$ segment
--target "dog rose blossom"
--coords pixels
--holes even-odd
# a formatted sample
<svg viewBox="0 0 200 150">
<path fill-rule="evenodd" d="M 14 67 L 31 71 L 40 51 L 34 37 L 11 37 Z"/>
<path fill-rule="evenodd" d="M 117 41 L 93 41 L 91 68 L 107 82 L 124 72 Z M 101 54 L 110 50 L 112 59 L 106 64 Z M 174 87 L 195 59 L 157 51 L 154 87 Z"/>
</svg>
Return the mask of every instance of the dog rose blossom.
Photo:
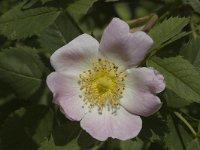
<svg viewBox="0 0 200 150">
<path fill-rule="evenodd" d="M 49 88 L 52 92 L 54 97 L 54 103 L 58 105 L 65 116 L 69 119 L 75 121 L 80 121 L 80 126 L 93 137 L 101 141 L 105 140 L 109 137 L 124 140 L 130 139 L 136 137 L 142 128 L 142 121 L 140 116 L 149 116 L 159 110 L 162 105 L 161 100 L 155 95 L 165 89 L 164 77 L 152 68 L 143 67 L 136 68 L 145 57 L 153 43 L 152 39 L 145 33 L 141 31 L 131 33 L 128 24 L 118 18 L 114 18 L 106 28 L 102 36 L 100 43 L 90 35 L 86 34 L 82 34 L 64 46 L 54 52 L 50 59 L 55 72 L 51 73 L 47 78 L 47 83 Z"/>
</svg>

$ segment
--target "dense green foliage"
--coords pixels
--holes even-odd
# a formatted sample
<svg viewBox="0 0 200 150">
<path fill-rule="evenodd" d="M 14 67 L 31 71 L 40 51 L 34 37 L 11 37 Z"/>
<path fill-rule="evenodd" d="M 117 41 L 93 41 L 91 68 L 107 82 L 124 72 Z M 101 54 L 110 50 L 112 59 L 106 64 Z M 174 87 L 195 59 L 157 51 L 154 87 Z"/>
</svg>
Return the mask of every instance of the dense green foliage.
<svg viewBox="0 0 200 150">
<path fill-rule="evenodd" d="M 0 3 L 0 111 L 0 150 L 77 150 L 81 149 L 102 150 L 168 150 L 200 150 L 200 0 L 154 0 L 150 1 L 144 0 L 41 0 L 1 0 Z M 80 34 L 85 33 L 93 35 L 96 39 L 100 39 L 102 33 L 105 26 L 110 22 L 113 17 L 118 17 L 128 22 L 132 30 L 144 29 L 154 40 L 154 44 L 142 65 L 155 68 L 165 76 L 167 89 L 159 95 L 163 103 L 163 107 L 160 111 L 148 118 L 143 118 L 143 127 L 138 137 L 127 141 L 122 141 L 111 139 L 104 142 L 100 142 L 94 139 L 80 128 L 79 123 L 67 120 L 57 107 L 52 102 L 52 94 L 47 87 L 46 82 L 46 77 L 53 69 L 50 64 L 49 57 L 55 50 L 64 45 Z"/>
</svg>

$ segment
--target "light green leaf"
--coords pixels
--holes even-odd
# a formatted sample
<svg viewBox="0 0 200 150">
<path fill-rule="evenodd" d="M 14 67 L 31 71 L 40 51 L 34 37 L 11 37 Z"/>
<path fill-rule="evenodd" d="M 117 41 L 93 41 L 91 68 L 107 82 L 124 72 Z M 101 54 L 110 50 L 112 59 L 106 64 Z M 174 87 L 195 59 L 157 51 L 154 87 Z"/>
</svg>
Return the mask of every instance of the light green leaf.
<svg viewBox="0 0 200 150">
<path fill-rule="evenodd" d="M 192 65 L 186 60 L 180 57 L 174 57 L 163 59 L 161 59 L 157 57 L 152 57 L 147 63 L 147 65 L 153 67 L 159 71 L 160 73 L 164 75 L 166 82 L 167 87 L 180 97 L 186 99 L 186 100 L 200 103 L 200 77 L 199 73 L 195 70 L 194 66 Z"/>
<path fill-rule="evenodd" d="M 92 7 L 92 5 L 98 0 L 77 0 L 72 3 L 68 5 L 67 10 L 73 17 L 77 19 L 86 14 L 90 7 Z"/>
<path fill-rule="evenodd" d="M 153 38 L 154 42 L 154 44 L 152 48 L 153 50 L 157 50 L 162 47 L 165 42 L 168 42 L 168 44 L 170 43 L 169 41 L 171 38 L 173 42 L 174 41 L 182 37 L 183 35 L 183 33 L 181 33 L 181 37 L 179 34 L 185 26 L 189 23 L 189 19 L 187 18 L 172 17 L 168 19 L 163 21 L 163 22 L 157 25 L 153 28 L 150 30 L 149 35 Z M 178 36 L 179 38 L 175 37 Z"/>
<path fill-rule="evenodd" d="M 4 14 L 0 17 L 0 34 L 2 34 L 7 37 L 12 39 L 16 39 L 25 38 L 41 32 L 42 31 L 51 24 L 52 24 L 59 14 L 60 12 L 55 8 L 50 8 L 44 7 L 40 8 L 28 9 L 23 9 L 23 3 L 18 5 Z"/>
<path fill-rule="evenodd" d="M 3 52 L 0 52 L 0 80 L 5 83 L 9 85 L 13 90 L 18 97 L 25 99 L 29 97 L 35 92 L 37 91 L 40 86 L 42 82 L 42 76 L 44 72 L 44 66 L 38 56 L 36 51 L 33 49 L 26 47 L 20 47 L 16 48 L 12 48 L 8 49 Z"/>
<path fill-rule="evenodd" d="M 194 66 L 199 67 L 200 67 L 200 37 L 195 38 L 197 39 L 193 39 L 185 45 L 181 51 L 181 55 L 192 63 Z"/>
<path fill-rule="evenodd" d="M 70 142 L 64 146 L 59 146 L 55 145 L 53 138 L 51 137 L 49 140 L 47 139 L 41 143 L 41 145 L 39 149 L 40 150 L 80 150 L 80 149 L 78 145 L 76 140 L 75 139 Z"/>
<path fill-rule="evenodd" d="M 39 36 L 39 40 L 41 44 L 41 45 L 45 52 L 49 52 L 52 53 L 57 49 L 68 43 L 70 41 L 82 33 L 81 31 L 73 21 L 67 14 L 62 13 L 56 20 L 53 24 L 43 31 Z"/>
</svg>

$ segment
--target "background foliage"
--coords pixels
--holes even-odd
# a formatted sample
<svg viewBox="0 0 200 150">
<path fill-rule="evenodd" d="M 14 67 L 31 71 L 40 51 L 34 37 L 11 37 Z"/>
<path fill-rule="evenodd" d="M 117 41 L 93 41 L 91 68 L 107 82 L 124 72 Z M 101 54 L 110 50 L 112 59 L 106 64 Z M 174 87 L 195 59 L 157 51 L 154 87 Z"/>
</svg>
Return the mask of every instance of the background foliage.
<svg viewBox="0 0 200 150">
<path fill-rule="evenodd" d="M 0 0 L 0 94 L 0 149 L 5 150 L 72 150 L 87 149 L 96 150 L 153 150 L 157 149 L 162 150 L 200 150 L 200 0 L 194 0 L 113 0 L 23 0 L 19 1 L 11 0 Z M 78 122 L 72 122 L 66 119 L 59 110 L 52 102 L 52 95 L 46 85 L 46 78 L 49 73 L 53 71 L 49 61 L 49 57 L 54 51 L 82 33 L 92 34 L 95 38 L 100 39 L 103 29 L 110 21 L 114 17 L 119 17 L 128 22 L 132 30 L 145 30 L 154 40 L 154 44 L 148 56 L 142 65 L 155 68 L 161 72 L 165 77 L 167 86 L 166 90 L 159 95 L 163 103 L 163 107 L 159 112 L 148 118 L 143 118 L 143 127 L 138 137 L 127 141 L 122 141 L 111 139 L 104 142 L 100 142 L 94 139 L 81 129 Z"/>
</svg>

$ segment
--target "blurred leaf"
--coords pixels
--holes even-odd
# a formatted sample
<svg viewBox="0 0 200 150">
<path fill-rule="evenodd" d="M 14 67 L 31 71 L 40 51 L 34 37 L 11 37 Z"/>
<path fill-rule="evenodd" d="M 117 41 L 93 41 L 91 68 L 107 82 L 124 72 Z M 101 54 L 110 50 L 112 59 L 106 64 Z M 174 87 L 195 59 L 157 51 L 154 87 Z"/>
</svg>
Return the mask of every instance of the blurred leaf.
<svg viewBox="0 0 200 150">
<path fill-rule="evenodd" d="M 12 89 L 6 84 L 1 81 L 0 82 L 0 107 L 11 100 L 13 97 L 14 99 L 14 94 L 12 93 Z"/>
<path fill-rule="evenodd" d="M 169 128 L 169 133 L 165 136 L 164 140 L 168 149 L 171 150 L 184 150 L 189 143 L 191 140 L 192 142 L 192 138 L 182 126 L 178 123 L 177 123 L 178 121 L 175 122 L 175 118 L 174 120 L 171 116 L 168 116 L 168 119 L 167 124 Z"/>
<path fill-rule="evenodd" d="M 92 137 L 86 132 L 83 130 L 82 129 L 80 136 L 78 138 L 78 142 L 79 146 L 83 149 L 90 149 L 95 146 L 95 145 L 99 143 L 99 141 L 98 141 Z"/>
<path fill-rule="evenodd" d="M 4 149 L 9 150 L 14 150 L 12 149 L 19 150 L 35 150 L 40 142 L 47 136 L 49 136 L 50 132 L 50 128 L 52 128 L 52 124 L 53 118 L 51 117 L 47 119 L 48 113 L 50 112 L 48 108 L 49 107 L 41 106 L 33 106 L 35 107 L 22 108 L 16 111 L 12 114 L 8 118 L 0 131 L 2 142 Z M 44 123 L 45 120 L 45 125 Z"/>
<path fill-rule="evenodd" d="M 73 140 L 64 146 L 56 146 L 54 142 L 52 136 L 49 140 L 47 139 L 41 143 L 41 145 L 39 149 L 40 150 L 80 150 L 79 146 L 78 145 L 76 140 Z"/>
<path fill-rule="evenodd" d="M 29 9 L 23 9 L 23 3 L 21 3 L 4 14 L 0 17 L 0 34 L 2 34 L 9 38 L 14 39 L 25 38 L 39 33 L 51 24 L 52 24 L 59 14 L 60 13 L 57 9 L 53 8 L 46 8 L 48 7 Z"/>
<path fill-rule="evenodd" d="M 189 101 L 176 95 L 174 92 L 168 89 L 167 88 L 164 92 L 164 96 L 167 102 L 167 105 L 170 107 L 176 108 L 180 108 L 188 105 L 192 103 L 192 101 Z"/>
<path fill-rule="evenodd" d="M 180 38 L 185 34 L 181 33 L 181 37 L 179 34 L 184 27 L 189 23 L 189 19 L 187 18 L 172 17 L 168 19 L 163 21 L 163 22 L 157 25 L 150 30 L 149 35 L 153 38 L 154 42 L 154 44 L 152 48 L 154 50 L 158 50 L 164 44 L 165 44 L 167 41 L 169 45 L 169 41 L 171 38 L 172 42 Z M 178 36 L 179 38 L 175 37 Z"/>
<path fill-rule="evenodd" d="M 35 141 L 39 144 L 43 138 L 44 139 L 46 136 L 50 135 L 51 131 L 52 133 L 53 123 L 54 115 L 52 110 L 47 108 L 43 109 L 45 110 L 45 114 L 44 114 L 42 119 L 41 119 L 37 125 L 37 128 L 36 128 L 32 137 L 34 141 Z M 40 115 L 43 113 L 41 112 L 39 113 L 42 113 L 38 115 Z"/>
<path fill-rule="evenodd" d="M 197 139 L 192 140 L 187 147 L 187 150 L 200 150 L 200 140 L 196 138 Z"/>
<path fill-rule="evenodd" d="M 98 0 L 78 0 L 74 1 L 75 2 L 69 4 L 67 8 L 67 11 L 76 19 L 78 19 L 82 16 L 86 14 L 90 7 L 92 7 L 92 5 Z"/>
<path fill-rule="evenodd" d="M 53 138 L 56 145 L 60 145 L 61 146 L 65 145 L 71 141 L 73 139 L 77 137 L 80 132 L 80 130 L 81 130 L 78 122 L 75 122 L 67 121 L 67 123 L 61 125 L 56 127 L 53 132 L 52 135 Z"/>
<path fill-rule="evenodd" d="M 115 6 L 116 11 L 120 17 L 121 18 L 125 20 L 130 20 L 132 16 L 130 9 L 131 9 L 128 4 L 129 3 L 116 3 Z"/>
<path fill-rule="evenodd" d="M 42 77 L 44 70 L 44 66 L 38 56 L 36 51 L 33 49 L 26 47 L 19 47 L 17 48 L 12 48 L 8 49 L 3 52 L 0 53 L 0 80 L 9 85 L 13 90 L 16 94 L 18 96 L 25 99 L 31 96 L 40 86 L 42 82 Z"/>
<path fill-rule="evenodd" d="M 194 11 L 200 14 L 200 1 L 198 0 L 185 0 L 186 2 L 186 4 L 188 4 L 192 7 Z"/>
<path fill-rule="evenodd" d="M 120 149 L 123 150 L 134 150 L 132 149 L 137 150 L 142 150 L 143 146 L 144 146 L 144 142 L 141 140 L 137 138 L 134 140 L 120 141 Z"/>
<path fill-rule="evenodd" d="M 167 87 L 180 97 L 189 101 L 190 102 L 191 101 L 200 103 L 200 77 L 199 73 L 195 70 L 194 66 L 192 65 L 186 60 L 180 57 L 173 57 L 169 58 L 161 59 L 157 57 L 153 57 L 148 61 L 147 65 L 153 67 L 159 71 L 160 73 L 164 75 L 166 82 Z"/>
<path fill-rule="evenodd" d="M 52 1 L 54 0 L 42 0 L 40 1 L 44 4 L 48 2 Z"/>
<path fill-rule="evenodd" d="M 82 33 L 80 29 L 77 26 L 67 14 L 62 13 L 56 20 L 55 23 L 50 26 L 41 33 L 39 37 L 39 42 L 40 40 L 41 45 L 45 50 L 46 51 L 52 53 L 57 49 L 63 46 L 76 37 Z"/>
<path fill-rule="evenodd" d="M 24 4 L 22 8 L 23 9 L 27 9 L 35 5 L 39 0 L 24 0 Z"/>
<path fill-rule="evenodd" d="M 194 66 L 199 67 L 200 67 L 200 37 L 195 38 L 197 39 L 193 39 L 185 45 L 181 51 L 181 55 L 192 63 Z"/>
<path fill-rule="evenodd" d="M 161 139 L 165 134 L 168 130 L 166 125 L 166 121 L 162 118 L 157 115 L 159 114 L 156 114 L 149 117 L 146 117 L 142 118 L 143 123 L 143 127 L 138 136 L 141 139 L 146 143 L 150 141 L 151 142 L 153 142 Z"/>
<path fill-rule="evenodd" d="M 198 129 L 198 135 L 200 138 L 200 122 L 199 120 Z"/>
<path fill-rule="evenodd" d="M 104 0 L 107 2 L 116 2 L 120 0 L 118 0 Z"/>
</svg>

